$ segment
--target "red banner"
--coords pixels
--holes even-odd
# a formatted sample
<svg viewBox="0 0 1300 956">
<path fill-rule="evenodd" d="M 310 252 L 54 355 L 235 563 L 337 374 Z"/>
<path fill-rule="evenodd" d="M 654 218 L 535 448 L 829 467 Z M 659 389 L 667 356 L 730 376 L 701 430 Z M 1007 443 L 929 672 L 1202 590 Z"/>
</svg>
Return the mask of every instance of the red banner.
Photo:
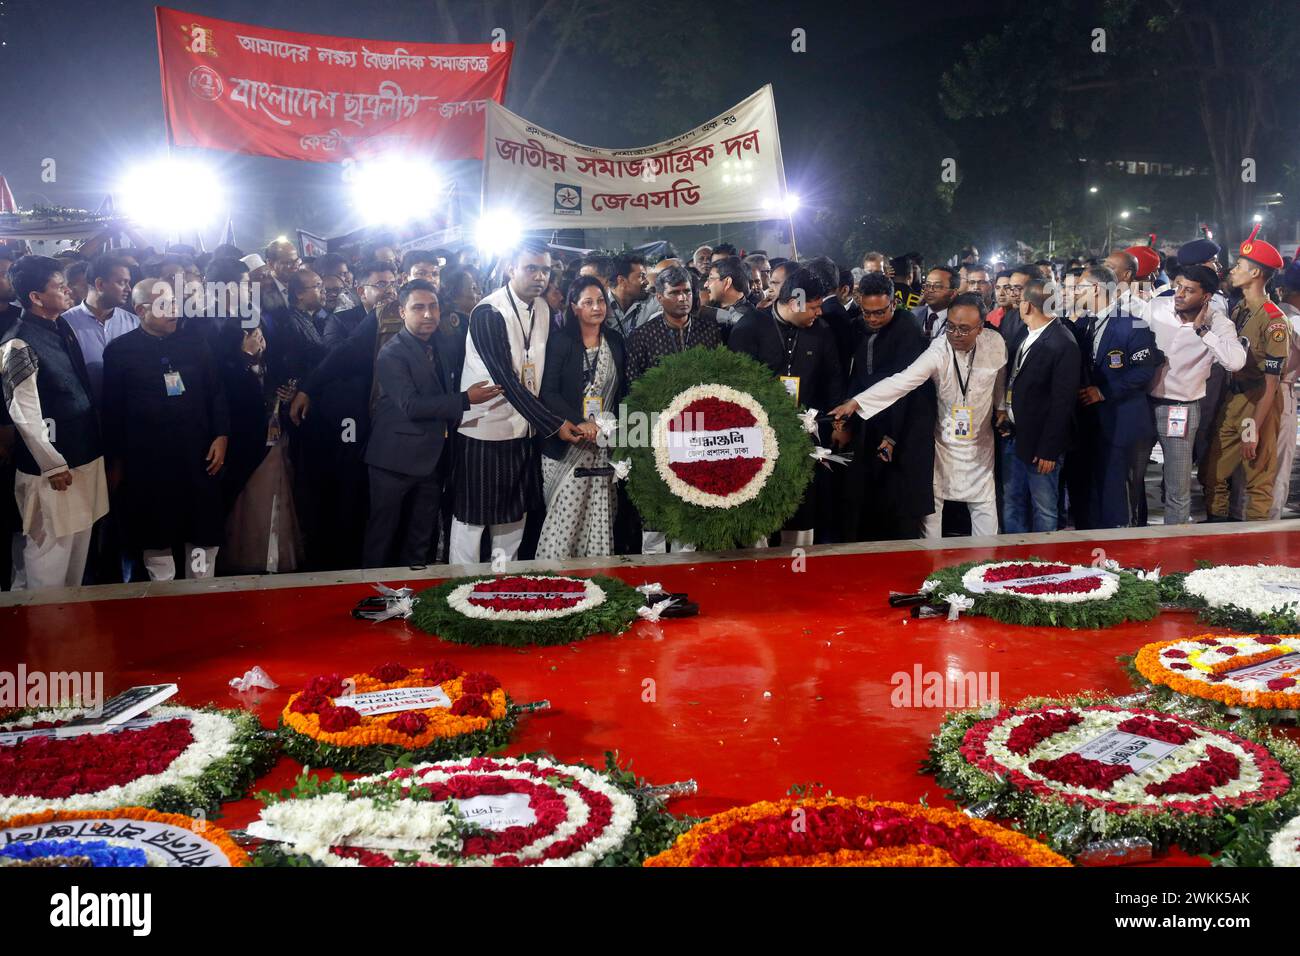
<svg viewBox="0 0 1300 956">
<path fill-rule="evenodd" d="M 282 158 L 327 162 L 371 153 L 418 148 L 440 159 L 482 158 L 486 100 L 503 101 L 513 50 L 513 43 L 440 45 L 352 39 L 267 29 L 158 7 L 156 11 L 163 99 L 169 140 L 175 146 L 197 146 Z"/>
</svg>

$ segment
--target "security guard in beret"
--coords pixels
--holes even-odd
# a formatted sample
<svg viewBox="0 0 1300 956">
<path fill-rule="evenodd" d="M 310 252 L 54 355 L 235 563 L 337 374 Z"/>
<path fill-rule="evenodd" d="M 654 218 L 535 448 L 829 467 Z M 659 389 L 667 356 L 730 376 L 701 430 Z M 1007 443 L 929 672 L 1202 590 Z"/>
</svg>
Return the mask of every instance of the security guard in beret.
<svg viewBox="0 0 1300 956">
<path fill-rule="evenodd" d="M 1258 224 L 1240 248 L 1239 258 L 1229 273 L 1229 282 L 1243 293 L 1243 299 L 1231 315 L 1247 354 L 1246 366 L 1231 376 L 1228 400 L 1223 404 L 1201 478 L 1207 497 L 1207 521 L 1227 520 L 1229 505 L 1229 479 L 1239 465 L 1244 468 L 1247 494 L 1246 520 L 1268 519 L 1277 462 L 1277 417 L 1280 412 L 1279 383 L 1289 352 L 1289 325 L 1282 310 L 1267 297 L 1266 284 L 1284 263 L 1276 247 L 1257 239 Z"/>
</svg>

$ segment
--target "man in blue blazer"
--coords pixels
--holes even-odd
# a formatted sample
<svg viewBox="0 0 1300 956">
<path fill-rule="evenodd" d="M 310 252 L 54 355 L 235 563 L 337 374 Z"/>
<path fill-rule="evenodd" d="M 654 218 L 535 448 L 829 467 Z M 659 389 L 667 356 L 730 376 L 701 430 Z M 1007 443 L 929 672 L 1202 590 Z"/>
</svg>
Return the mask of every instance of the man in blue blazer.
<svg viewBox="0 0 1300 956">
<path fill-rule="evenodd" d="M 412 280 L 401 287 L 398 298 L 404 327 L 380 349 L 375 364 L 375 379 L 378 391 L 365 456 L 370 478 L 370 508 L 364 544 L 364 567 L 426 564 L 438 515 L 441 485 L 437 469 L 450 433 L 471 405 L 488 401 L 501 393 L 501 387 L 480 381 L 462 392 L 458 390 L 462 357 L 457 352 L 455 337 L 435 336 L 441 316 L 435 287 L 427 280 Z"/>
<path fill-rule="evenodd" d="M 1087 510 L 1088 525 L 1093 528 L 1127 527 L 1137 523 L 1140 497 L 1145 494 L 1145 467 L 1155 436 L 1154 418 L 1147 396 L 1150 385 L 1164 359 L 1150 327 L 1136 311 L 1136 299 L 1127 308 L 1117 296 L 1116 275 L 1104 265 L 1087 269 L 1075 284 L 1076 304 L 1086 317 L 1079 320 L 1079 342 L 1087 375 L 1078 392 L 1082 418 L 1087 422 L 1080 431 L 1084 446 L 1080 449 L 1090 464 Z"/>
</svg>

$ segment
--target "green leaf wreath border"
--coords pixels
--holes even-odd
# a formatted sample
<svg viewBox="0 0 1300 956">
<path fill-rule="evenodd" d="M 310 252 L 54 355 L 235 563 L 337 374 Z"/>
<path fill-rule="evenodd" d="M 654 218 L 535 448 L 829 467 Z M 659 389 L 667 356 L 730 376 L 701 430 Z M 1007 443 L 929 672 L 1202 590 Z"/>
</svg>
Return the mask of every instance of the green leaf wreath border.
<svg viewBox="0 0 1300 956">
<path fill-rule="evenodd" d="M 619 579 L 603 575 L 592 575 L 589 579 L 603 590 L 606 599 L 595 607 L 563 616 L 533 621 L 499 621 L 468 617 L 449 605 L 448 596 L 457 588 L 467 584 L 496 580 L 497 575 L 453 578 L 418 594 L 414 600 L 410 622 L 418 628 L 446 641 L 470 645 L 543 646 L 566 644 L 600 633 L 615 635 L 625 632 L 637 619 L 637 610 L 645 604 L 645 596 Z M 575 575 L 529 575 L 539 577 L 571 578 Z"/>
<path fill-rule="evenodd" d="M 1024 791 L 968 762 L 959 750 L 970 728 L 1003 712 L 1050 707 L 1126 706 L 1112 697 L 1084 694 L 1065 698 L 1031 697 L 1012 705 L 949 713 L 932 739 L 929 754 L 921 766 L 961 805 L 992 804 L 991 818 L 1016 821 L 1015 828 L 1032 836 L 1041 836 L 1053 850 L 1072 857 L 1081 850 L 1086 839 L 1107 840 L 1130 836 L 1146 837 L 1157 850 L 1176 844 L 1190 853 L 1213 853 L 1230 846 L 1242 826 L 1257 830 L 1266 829 L 1269 821 L 1294 815 L 1300 808 L 1300 747 L 1284 737 L 1256 727 L 1236 726 L 1216 715 L 1194 719 L 1205 727 L 1229 731 L 1267 749 L 1291 778 L 1292 788 L 1283 796 L 1247 809 L 1225 808 L 1215 815 L 1189 814 L 1150 809 L 1118 814 Z M 1146 703 L 1127 709 L 1160 710 Z"/>
<path fill-rule="evenodd" d="M 1129 571 L 1118 570 L 1119 590 L 1111 598 L 1067 603 L 1042 601 L 1010 594 L 989 592 L 978 594 L 966 590 L 962 584 L 964 574 L 974 567 L 997 562 L 985 559 L 937 569 L 928 576 L 927 582 L 937 582 L 930 592 L 932 600 L 940 600 L 948 594 L 955 593 L 973 600 L 974 606 L 967 612 L 989 617 L 1002 623 L 1041 627 L 1049 626 L 1079 629 L 1109 628 L 1129 621 L 1148 621 L 1160 614 L 1160 599 L 1157 583 L 1140 579 Z M 1054 559 L 1027 557 L 1024 562 L 1067 563 Z"/>
<path fill-rule="evenodd" d="M 648 439 L 629 448 L 626 431 L 620 433 L 614 455 L 615 460 L 631 459 L 632 467 L 627 482 L 627 493 L 647 527 L 664 532 L 668 539 L 692 543 L 700 550 L 709 552 L 749 546 L 781 529 L 798 508 L 813 473 L 812 440 L 798 419 L 798 410 L 771 370 L 747 355 L 726 350 L 698 347 L 662 358 L 659 364 L 633 383 L 626 400 L 627 419 L 644 414 L 646 422 L 660 415 L 680 393 L 695 386 L 725 386 L 750 394 L 766 412 L 779 452 L 772 471 L 757 497 L 731 508 L 711 508 L 690 504 L 673 493 L 658 472 L 653 448 Z"/>
</svg>

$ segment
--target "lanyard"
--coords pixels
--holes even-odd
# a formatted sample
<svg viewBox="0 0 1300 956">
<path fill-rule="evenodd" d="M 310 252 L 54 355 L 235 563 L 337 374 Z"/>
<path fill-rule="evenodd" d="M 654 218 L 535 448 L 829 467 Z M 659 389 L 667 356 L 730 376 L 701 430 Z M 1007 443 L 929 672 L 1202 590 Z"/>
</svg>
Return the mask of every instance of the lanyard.
<svg viewBox="0 0 1300 956">
<path fill-rule="evenodd" d="M 867 341 L 867 355 L 866 359 L 867 365 L 867 369 L 866 374 L 869 376 L 873 374 L 874 368 L 874 347 L 878 332 L 872 332 Z"/>
<path fill-rule="evenodd" d="M 594 351 L 594 355 L 588 364 L 587 352 L 591 350 L 587 350 L 584 345 L 583 361 L 584 392 L 589 393 L 593 385 L 599 361 L 600 353 L 603 346 L 603 334 L 602 334 Z"/>
<path fill-rule="evenodd" d="M 782 322 L 777 315 L 778 306 L 774 305 L 772 313 L 774 325 L 778 335 L 778 340 L 786 355 L 786 376 L 792 375 L 793 359 L 797 348 L 799 333 L 799 329 L 787 323 L 795 332 L 787 347 L 785 333 L 782 327 Z"/>
<path fill-rule="evenodd" d="M 1010 378 L 1007 384 L 1008 390 L 1013 385 L 1019 374 L 1028 352 L 1029 348 L 1032 343 L 1028 336 L 1018 351 L 1016 359 L 1014 364 Z"/>
<path fill-rule="evenodd" d="M 1094 354 L 1094 359 L 1107 326 L 1112 315 L 1107 315 L 1105 319 L 1095 322 L 1091 334 L 1091 338 L 1092 350 Z"/>
<path fill-rule="evenodd" d="M 963 380 L 956 354 L 956 350 L 953 351 L 953 361 L 954 367 L 957 377 L 963 403 L 965 404 L 975 355 L 975 347 L 972 347 L 967 361 L 966 378 Z"/>
<path fill-rule="evenodd" d="M 535 313 L 532 303 L 528 308 L 530 319 L 528 330 L 524 332 L 523 322 L 516 304 L 513 292 L 507 285 L 507 297 L 510 303 L 524 339 L 524 357 L 526 362 L 530 356 L 531 346 L 531 339 L 535 325 Z"/>
</svg>

